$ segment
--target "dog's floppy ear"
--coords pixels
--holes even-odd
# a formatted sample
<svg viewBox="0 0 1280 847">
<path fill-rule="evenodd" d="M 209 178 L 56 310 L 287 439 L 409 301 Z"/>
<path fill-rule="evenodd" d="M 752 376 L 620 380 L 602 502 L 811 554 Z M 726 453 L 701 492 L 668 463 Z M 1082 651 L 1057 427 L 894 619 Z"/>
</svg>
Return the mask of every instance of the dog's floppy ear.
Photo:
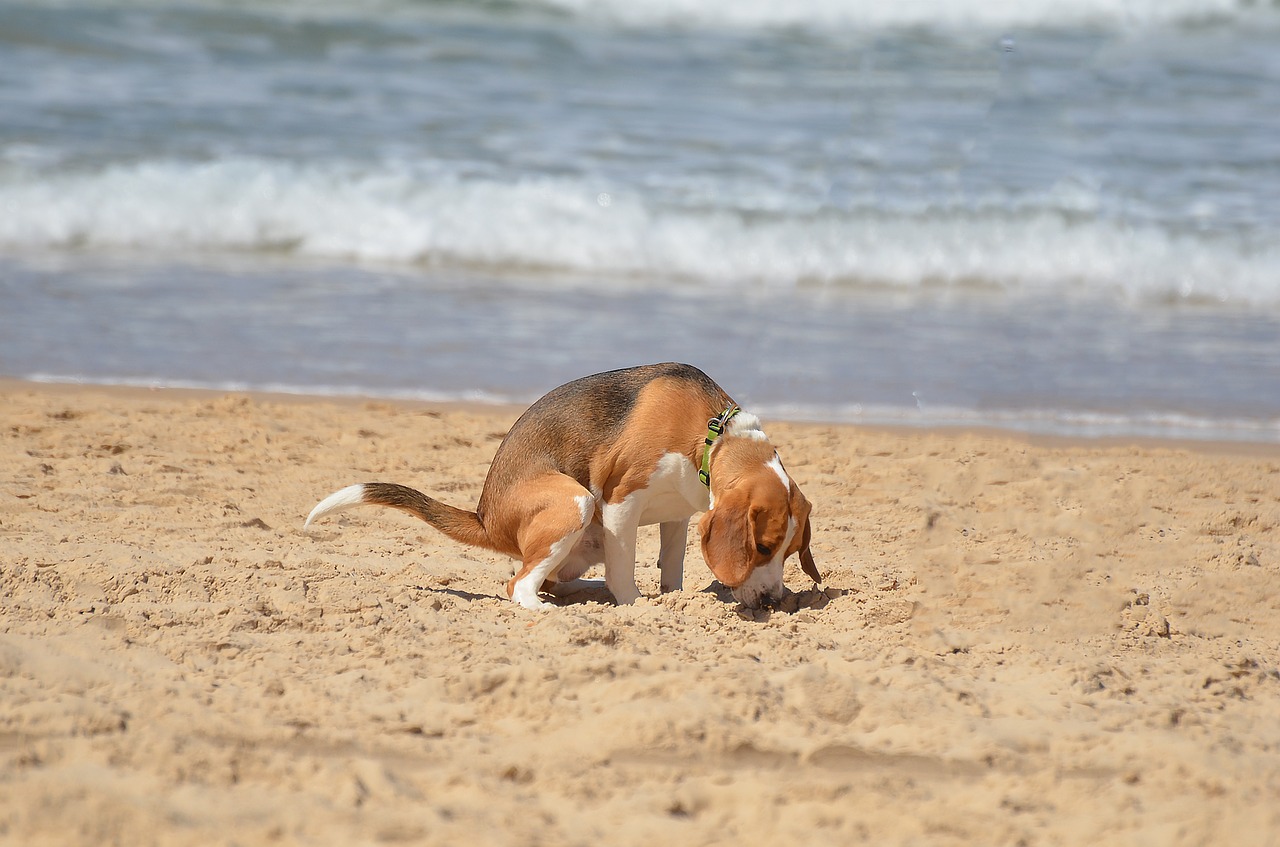
<svg viewBox="0 0 1280 847">
<path fill-rule="evenodd" d="M 754 523 L 748 500 L 744 498 L 730 499 L 726 497 L 717 502 L 716 507 L 704 514 L 699 523 L 703 557 L 715 577 L 723 584 L 731 588 L 741 585 L 750 576 L 755 542 Z"/>
<path fill-rule="evenodd" d="M 800 552 L 800 561 L 803 571 L 817 584 L 822 584 L 822 578 L 810 551 L 810 540 L 811 534 L 810 523 L 807 518 L 804 525 L 802 546 Z"/>
<path fill-rule="evenodd" d="M 811 535 L 811 526 L 810 519 L 812 508 L 810 503 L 800 491 L 798 486 L 792 480 L 789 491 L 791 515 L 802 527 L 799 549 L 800 564 L 805 574 L 809 576 L 815 583 L 821 584 L 822 578 L 810 551 Z"/>
</svg>

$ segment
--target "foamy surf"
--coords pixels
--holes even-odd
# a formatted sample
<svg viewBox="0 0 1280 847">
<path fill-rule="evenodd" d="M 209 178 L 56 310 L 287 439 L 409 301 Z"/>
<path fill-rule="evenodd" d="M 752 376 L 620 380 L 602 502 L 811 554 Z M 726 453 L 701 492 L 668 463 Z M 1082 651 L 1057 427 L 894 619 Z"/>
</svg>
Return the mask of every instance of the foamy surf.
<svg viewBox="0 0 1280 847">
<path fill-rule="evenodd" d="M 269 0 L 253 5 L 260 11 L 293 19 L 399 18 L 412 20 L 432 17 L 548 14 L 573 19 L 633 27 L 693 27 L 719 29 L 789 28 L 825 34 L 873 29 L 921 28 L 969 31 L 1005 27 L 1130 27 L 1272 20 L 1268 6 L 1247 0 L 986 0 L 905 0 L 891 4 L 869 0 L 794 0 L 785 4 L 763 0 L 489 0 L 423 3 L 412 0 Z M 245 5 L 239 0 L 82 0 L 76 5 L 93 8 L 151 8 L 241 11 Z"/>
<path fill-rule="evenodd" d="M 870 0 L 798 0 L 782 4 L 765 0 L 642 0 L 523 0 L 522 6 L 551 8 L 590 18 L 601 18 L 633 25 L 678 25 L 754 27 L 798 27 L 818 30 L 915 27 L 961 29 L 1004 27 L 1085 26 L 1131 27 L 1234 19 L 1257 13 L 1257 4 L 1235 0 L 1130 0 L 1124 3 L 1111 0 L 915 0 L 887 4 Z"/>
<path fill-rule="evenodd" d="M 1280 308 L 1280 239 L 1254 243 L 1232 233 L 1199 233 L 1117 218 L 1072 186 L 1010 202 L 846 201 L 842 209 L 760 192 L 725 198 L 715 207 L 656 203 L 645 193 L 601 180 L 528 178 L 509 183 L 434 176 L 407 166 L 362 167 L 351 164 L 295 164 L 245 159 L 195 164 L 160 162 L 41 177 L 0 176 L 0 249 L 19 252 L 94 249 L 127 250 L 152 256 L 226 252 L 349 262 L 585 275 L 622 286 L 637 278 L 649 286 L 761 284 L 777 288 L 803 283 L 905 289 L 978 286 L 1014 294 L 1115 297 L 1136 301 L 1198 301 Z"/>
</svg>

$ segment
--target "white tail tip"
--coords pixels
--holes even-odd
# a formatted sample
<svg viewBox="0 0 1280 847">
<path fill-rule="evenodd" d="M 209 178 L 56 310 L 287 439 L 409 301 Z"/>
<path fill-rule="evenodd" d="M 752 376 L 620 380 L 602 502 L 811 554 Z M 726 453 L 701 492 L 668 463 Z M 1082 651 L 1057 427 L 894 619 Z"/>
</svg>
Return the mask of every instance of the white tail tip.
<svg viewBox="0 0 1280 847">
<path fill-rule="evenodd" d="M 316 505 L 306 519 L 303 529 L 306 530 L 316 519 L 363 504 L 363 484 L 355 484 L 334 492 Z"/>
</svg>

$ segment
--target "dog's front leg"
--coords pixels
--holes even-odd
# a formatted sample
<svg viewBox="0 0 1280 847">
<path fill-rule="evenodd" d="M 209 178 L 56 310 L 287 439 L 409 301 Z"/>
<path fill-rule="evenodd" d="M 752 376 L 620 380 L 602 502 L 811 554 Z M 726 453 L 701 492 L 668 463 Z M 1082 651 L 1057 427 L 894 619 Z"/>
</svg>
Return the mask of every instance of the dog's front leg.
<svg viewBox="0 0 1280 847">
<path fill-rule="evenodd" d="M 665 522 L 660 524 L 660 550 L 658 559 L 660 571 L 660 586 L 663 593 L 682 590 L 683 584 L 683 565 L 685 557 L 689 520 Z"/>
<path fill-rule="evenodd" d="M 639 515 L 636 506 L 624 502 L 619 504 L 607 504 L 602 507 L 602 520 L 604 528 L 605 583 L 618 605 L 630 605 L 641 596 L 635 580 L 635 549 Z"/>
</svg>

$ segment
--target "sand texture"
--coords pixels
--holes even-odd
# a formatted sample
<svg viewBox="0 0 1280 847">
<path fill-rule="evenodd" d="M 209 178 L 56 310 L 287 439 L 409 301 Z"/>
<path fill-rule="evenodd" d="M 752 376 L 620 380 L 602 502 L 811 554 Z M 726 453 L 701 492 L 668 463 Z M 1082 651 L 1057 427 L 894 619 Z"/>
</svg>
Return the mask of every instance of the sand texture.
<svg viewBox="0 0 1280 847">
<path fill-rule="evenodd" d="M 691 531 L 685 591 L 657 597 L 657 527 L 641 530 L 640 585 L 650 596 L 625 609 L 590 591 L 547 613 L 522 610 L 503 597 L 508 560 L 456 545 L 400 512 L 367 509 L 329 518 L 304 535 L 301 522 L 316 501 L 342 485 L 376 479 L 406 483 L 460 506 L 473 507 L 494 449 L 518 411 L 6 384 L 0 392 L 0 844 L 455 844 L 459 845 L 958 844 L 1280 845 L 1280 454 L 1274 449 L 1043 442 L 1002 434 L 880 431 L 832 426 L 765 424 L 814 507 L 814 554 L 827 581 L 816 591 L 791 561 L 786 580 L 796 593 L 781 611 L 745 615 L 711 579 Z"/>
</svg>

